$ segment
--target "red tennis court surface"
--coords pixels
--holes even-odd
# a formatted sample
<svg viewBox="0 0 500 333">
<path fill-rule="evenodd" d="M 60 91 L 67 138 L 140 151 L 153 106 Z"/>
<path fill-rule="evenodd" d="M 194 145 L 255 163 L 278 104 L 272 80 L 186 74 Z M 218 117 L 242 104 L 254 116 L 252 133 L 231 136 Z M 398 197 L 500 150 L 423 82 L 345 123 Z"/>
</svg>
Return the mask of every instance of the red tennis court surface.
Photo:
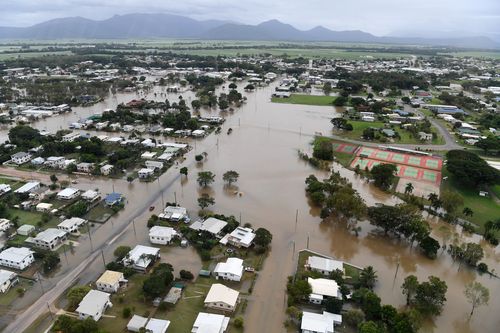
<svg viewBox="0 0 500 333">
<path fill-rule="evenodd" d="M 355 145 L 337 142 L 333 142 L 332 144 L 333 146 L 333 150 L 337 152 L 347 153 L 350 154 L 354 154 L 356 150 L 359 146 Z"/>
</svg>

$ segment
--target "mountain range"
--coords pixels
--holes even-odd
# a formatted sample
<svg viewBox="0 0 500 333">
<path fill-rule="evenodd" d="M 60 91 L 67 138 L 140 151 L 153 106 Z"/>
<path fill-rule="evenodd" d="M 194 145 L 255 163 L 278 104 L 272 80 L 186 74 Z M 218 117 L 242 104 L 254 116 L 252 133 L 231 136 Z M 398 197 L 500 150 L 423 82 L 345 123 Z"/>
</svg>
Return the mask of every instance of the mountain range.
<svg viewBox="0 0 500 333">
<path fill-rule="evenodd" d="M 484 48 L 493 49 L 500 48 L 500 43 L 484 36 L 469 36 L 450 38 L 392 37 L 380 37 L 359 30 L 335 31 L 320 26 L 307 30 L 300 30 L 288 24 L 275 20 L 266 21 L 257 25 L 250 25 L 218 20 L 197 20 L 183 16 L 168 14 L 128 14 L 124 15 L 116 15 L 108 19 L 99 21 L 78 17 L 72 17 L 55 19 L 27 27 L 0 27 L 0 39 L 34 39 L 38 40 L 49 39 L 114 39 L 137 38 L 187 38 L 221 40 L 287 41 L 324 41 L 347 42 L 405 44 L 448 46 L 470 48 Z"/>
</svg>

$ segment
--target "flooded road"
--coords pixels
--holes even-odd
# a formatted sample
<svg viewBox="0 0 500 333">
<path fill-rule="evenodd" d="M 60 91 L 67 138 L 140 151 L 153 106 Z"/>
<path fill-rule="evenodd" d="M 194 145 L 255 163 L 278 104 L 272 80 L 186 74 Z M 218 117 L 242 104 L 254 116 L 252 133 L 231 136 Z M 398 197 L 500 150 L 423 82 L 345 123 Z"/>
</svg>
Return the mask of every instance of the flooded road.
<svg viewBox="0 0 500 333">
<path fill-rule="evenodd" d="M 102 193 L 110 193 L 114 185 L 115 191 L 124 193 L 128 200 L 126 208 L 103 225 L 95 227 L 91 235 L 92 243 L 85 234 L 73 253 L 61 256 L 62 264 L 56 276 L 42 280 L 45 289 L 57 288 L 56 282 L 91 254 L 95 256 L 80 276 L 81 284 L 95 280 L 104 269 L 101 248 L 106 263 L 112 260 L 112 251 L 119 245 L 148 244 L 146 221 L 151 214 L 147 208 L 152 205 L 157 207 L 154 213 L 158 214 L 163 201 L 174 201 L 175 196 L 179 204 L 187 208 L 193 217 L 198 211 L 196 200 L 200 193 L 195 174 L 202 169 L 216 173 L 216 181 L 208 190 L 216 202 L 211 210 L 227 215 L 241 216 L 242 223 L 251 223 L 254 228 L 265 227 L 273 234 L 272 248 L 258 277 L 245 314 L 245 333 L 284 332 L 285 310 L 286 306 L 285 291 L 287 276 L 293 274 L 298 251 L 306 248 L 309 237 L 309 249 L 361 266 L 374 265 L 379 281 L 375 289 L 384 302 L 399 307 L 406 303 L 400 287 L 406 275 L 415 274 L 422 281 L 432 274 L 443 279 L 448 283 L 447 303 L 441 316 L 425 325 L 424 332 L 497 332 L 500 325 L 500 300 L 495 296 L 500 294 L 500 280 L 478 275 L 464 267 L 458 272 L 458 267 L 445 252 L 435 260 L 429 260 L 403 242 L 386 238 L 377 232 L 366 222 L 359 222 L 362 230 L 357 237 L 349 232 L 342 221 L 331 220 L 322 222 L 318 211 L 309 206 L 304 189 L 304 179 L 313 172 L 320 178 L 329 177 L 326 172 L 315 170 L 298 158 L 297 149 L 309 151 L 314 132 L 330 133 L 331 125 L 329 121 L 335 114 L 335 108 L 279 104 L 272 104 L 269 100 L 273 86 L 246 95 L 249 101 L 230 116 L 223 127 L 222 134 L 231 126 L 232 134 L 211 135 L 203 140 L 192 142 L 193 150 L 186 155 L 186 161 L 181 165 L 170 169 L 155 182 L 129 184 L 122 180 L 81 180 L 78 186 L 83 189 L 98 187 Z M 91 108 L 75 109 L 76 113 L 44 120 L 34 124 L 38 128 L 53 131 L 66 127 L 67 123 L 136 97 L 134 93 L 114 97 Z M 349 179 L 369 205 L 380 203 L 395 204 L 398 200 L 380 191 L 336 164 L 333 168 Z M 472 320 L 468 321 L 470 307 L 463 294 L 465 284 L 476 279 L 491 290 L 490 306 L 478 308 Z M 165 249 L 161 260 L 172 263 L 177 274 L 182 269 L 196 270 L 201 264 L 193 249 Z M 241 175 L 236 186 L 244 195 L 238 196 L 224 188 L 222 174 L 228 170 L 235 170 Z M 41 290 L 38 284 L 15 307 L 21 309 L 41 296 Z M 499 271 L 500 253 L 490 249 L 484 262 Z M 178 169 L 182 165 L 189 168 L 189 178 L 181 180 Z M 194 154 L 208 153 L 205 163 L 197 164 L 194 160 Z M 441 224 L 437 221 L 431 221 L 436 230 Z M 171 101 L 180 94 L 168 95 Z M 215 110 L 201 113 L 219 114 Z M 298 210 L 298 219 L 296 224 L 295 217 Z M 157 96 L 157 101 L 166 98 Z"/>
</svg>

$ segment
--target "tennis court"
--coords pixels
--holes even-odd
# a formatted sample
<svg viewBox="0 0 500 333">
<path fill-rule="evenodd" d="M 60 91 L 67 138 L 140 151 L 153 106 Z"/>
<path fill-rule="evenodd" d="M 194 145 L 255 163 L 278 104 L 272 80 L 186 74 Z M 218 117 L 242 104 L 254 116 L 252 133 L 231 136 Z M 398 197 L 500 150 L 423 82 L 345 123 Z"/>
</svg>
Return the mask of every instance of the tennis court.
<svg viewBox="0 0 500 333">
<path fill-rule="evenodd" d="M 343 153 L 354 154 L 354 153 L 359 146 L 355 145 L 337 142 L 333 142 L 332 144 L 333 148 L 334 151 Z"/>
<path fill-rule="evenodd" d="M 426 169 L 430 169 L 440 171 L 442 167 L 442 159 L 431 156 L 417 156 L 410 154 L 404 153 L 400 153 L 384 150 L 374 148 L 362 147 L 358 150 L 357 154 L 359 157 L 366 158 L 374 160 L 396 164 L 407 165 Z"/>
</svg>

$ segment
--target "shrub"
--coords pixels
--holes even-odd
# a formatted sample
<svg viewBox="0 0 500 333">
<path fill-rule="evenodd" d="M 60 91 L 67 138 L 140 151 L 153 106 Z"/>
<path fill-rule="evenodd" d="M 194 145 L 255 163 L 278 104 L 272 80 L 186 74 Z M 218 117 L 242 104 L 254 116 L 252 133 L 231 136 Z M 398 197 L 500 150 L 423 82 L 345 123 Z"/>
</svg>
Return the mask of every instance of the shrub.
<svg viewBox="0 0 500 333">
<path fill-rule="evenodd" d="M 131 312 L 132 312 L 130 308 L 129 307 L 125 307 L 124 309 L 123 307 L 122 313 L 122 317 L 125 318 L 129 318 L 131 316 Z"/>
<path fill-rule="evenodd" d="M 189 271 L 185 270 L 181 270 L 180 273 L 180 275 L 181 279 L 186 280 L 192 280 L 194 279 L 194 275 Z"/>
<path fill-rule="evenodd" d="M 244 325 L 244 321 L 242 317 L 240 316 L 239 316 L 234 319 L 234 326 L 237 328 L 242 328 Z"/>
</svg>

